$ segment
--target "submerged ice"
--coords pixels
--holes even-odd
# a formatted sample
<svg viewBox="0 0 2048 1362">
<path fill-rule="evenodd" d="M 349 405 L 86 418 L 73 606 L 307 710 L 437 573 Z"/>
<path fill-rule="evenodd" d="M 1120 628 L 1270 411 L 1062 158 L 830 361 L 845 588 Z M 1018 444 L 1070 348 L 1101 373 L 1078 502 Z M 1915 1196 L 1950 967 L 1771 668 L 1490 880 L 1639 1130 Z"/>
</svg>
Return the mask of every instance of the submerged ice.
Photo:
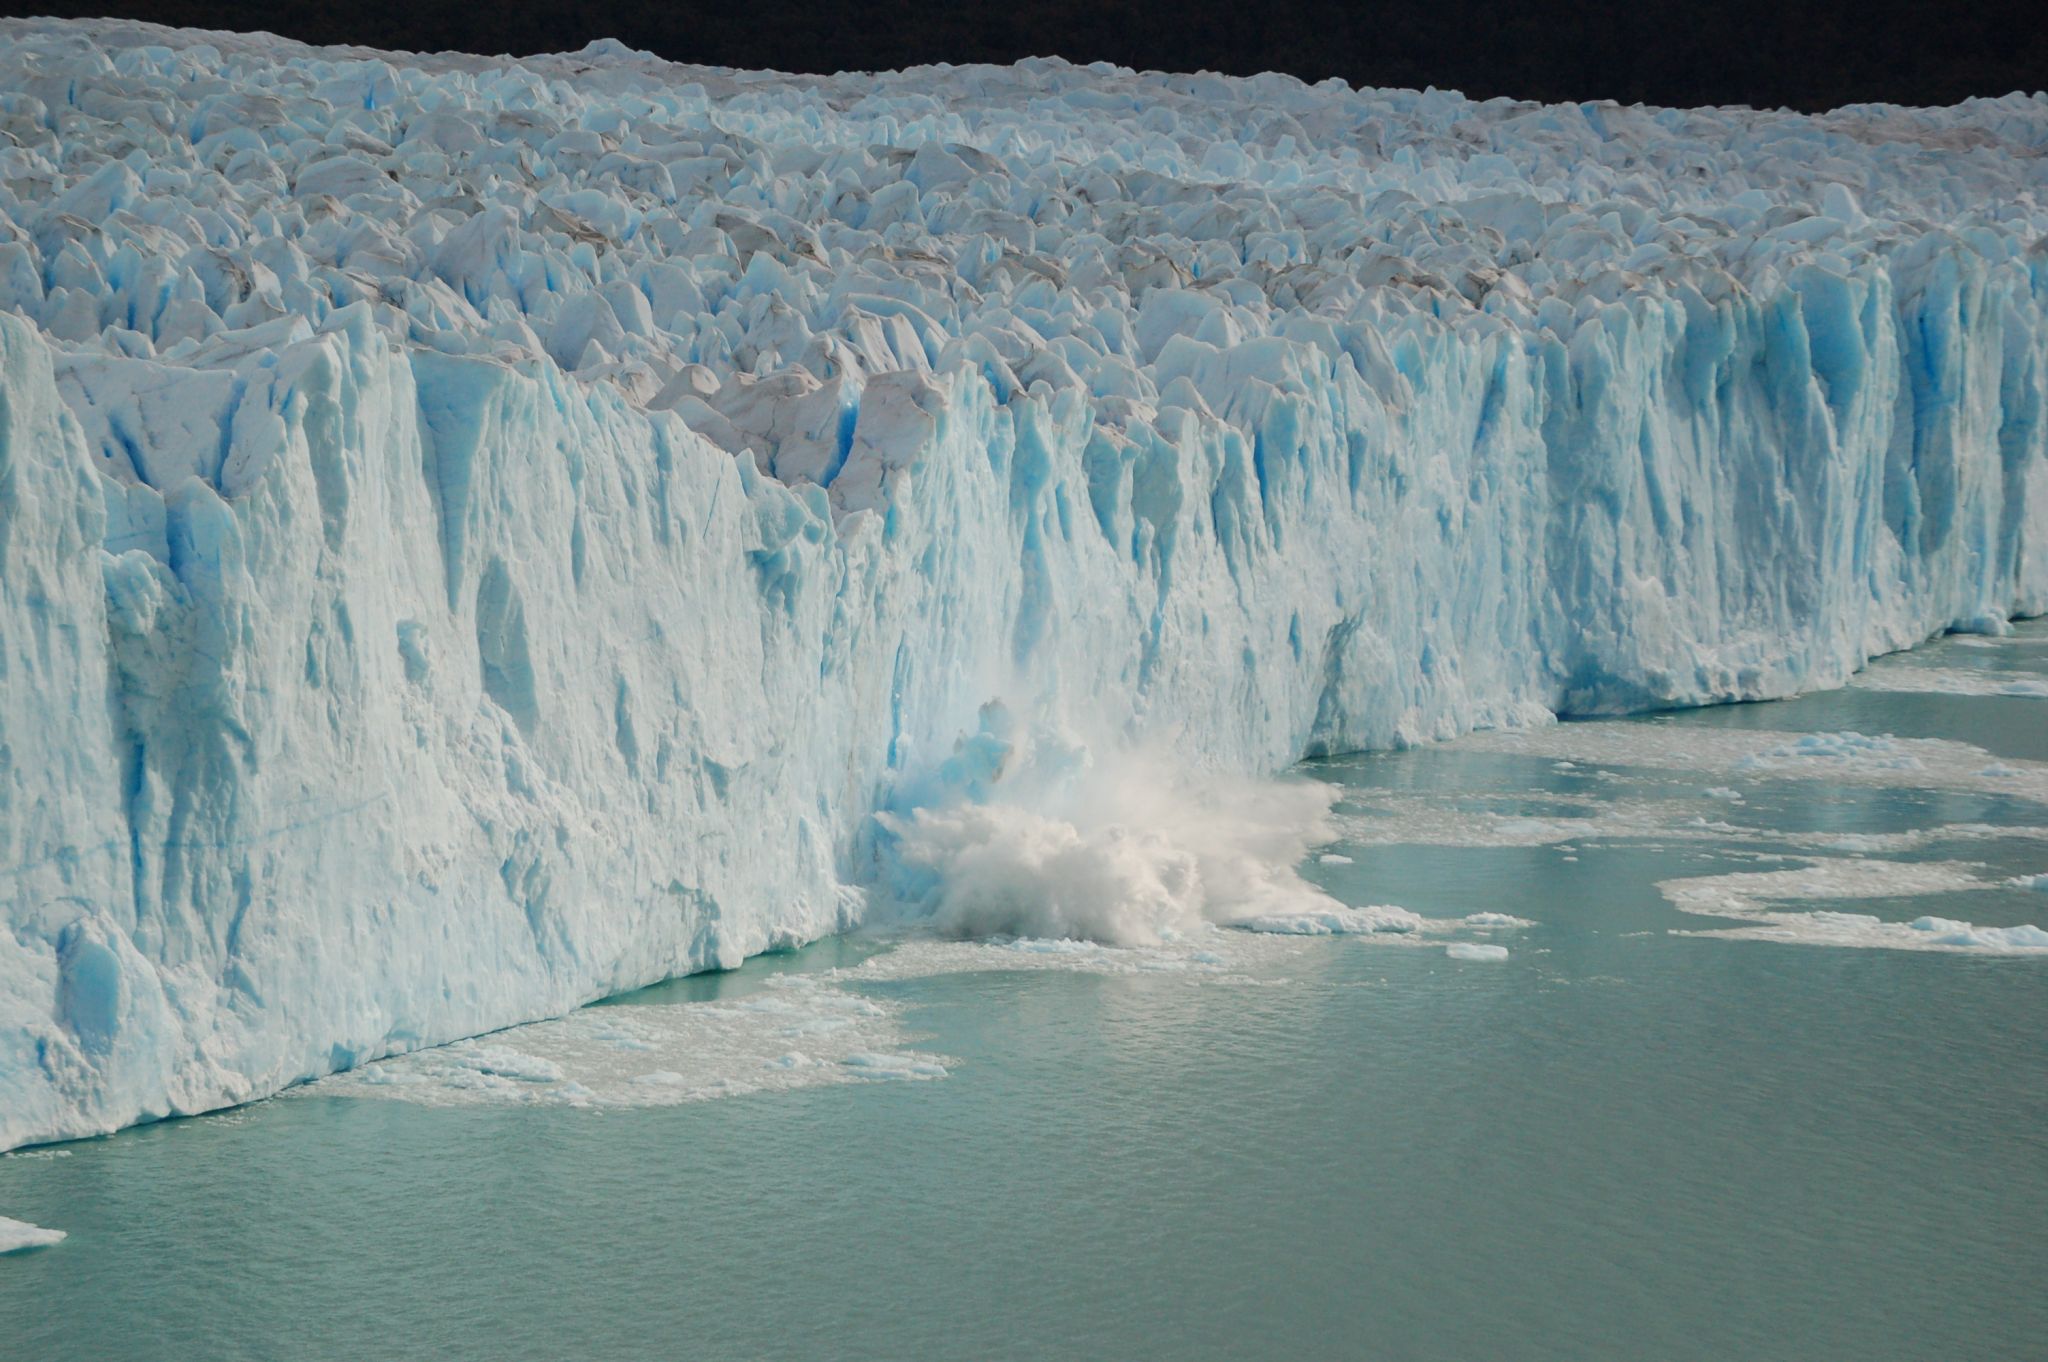
<svg viewBox="0 0 2048 1362">
<path fill-rule="evenodd" d="M 1244 918 L 1363 930 L 1293 875 L 1316 793 L 1246 784 L 1300 757 L 1579 714 L 1772 695 L 1842 681 L 1867 658 L 1951 627 L 1994 633 L 2048 603 L 2046 99 L 1793 114 L 1556 106 L 1037 62 L 818 79 L 676 67 L 613 45 L 529 60 L 388 55 L 133 25 L 8 21 L 0 30 L 0 934 L 0 1147 L 213 1107 L 895 912 L 932 912 L 957 931 L 1078 932 L 1141 942 Z M 1043 777 L 1054 755 L 1147 801 L 1112 815 L 1079 783 Z M 1862 750 L 1759 755 L 1770 766 L 1884 761 Z"/>
</svg>

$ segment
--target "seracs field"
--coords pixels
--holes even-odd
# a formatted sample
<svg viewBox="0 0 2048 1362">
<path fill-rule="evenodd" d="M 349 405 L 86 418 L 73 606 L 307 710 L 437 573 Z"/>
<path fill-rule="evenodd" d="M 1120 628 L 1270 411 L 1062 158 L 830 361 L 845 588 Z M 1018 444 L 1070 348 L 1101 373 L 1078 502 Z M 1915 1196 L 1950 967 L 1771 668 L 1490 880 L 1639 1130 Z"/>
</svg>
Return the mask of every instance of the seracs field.
<svg viewBox="0 0 2048 1362">
<path fill-rule="evenodd" d="M 992 930 L 943 880 L 1031 897 L 1030 867 L 1159 907 L 1135 931 L 1272 910 L 1315 813 L 1265 787 L 1244 847 L 1089 840 L 1104 811 L 1048 795 L 1142 763 L 1196 783 L 1268 776 L 1301 757 L 1585 714 L 1774 696 L 1839 683 L 1872 655 L 2048 607 L 2048 98 L 1794 114 L 1559 106 L 1039 63 L 813 79 L 679 67 L 611 45 L 528 61 L 309 49 L 271 38 L 37 21 L 0 23 L 0 912 L 0 1148 L 219 1106 L 388 1053 L 467 1036 L 890 913 L 936 912 Z"/>
</svg>

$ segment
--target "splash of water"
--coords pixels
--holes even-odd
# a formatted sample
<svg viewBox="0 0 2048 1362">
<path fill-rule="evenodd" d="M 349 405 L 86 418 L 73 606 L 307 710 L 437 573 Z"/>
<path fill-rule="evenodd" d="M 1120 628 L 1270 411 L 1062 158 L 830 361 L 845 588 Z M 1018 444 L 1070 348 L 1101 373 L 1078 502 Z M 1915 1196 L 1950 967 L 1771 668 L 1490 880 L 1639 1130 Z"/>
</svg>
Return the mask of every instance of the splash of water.
<svg viewBox="0 0 2048 1362">
<path fill-rule="evenodd" d="M 877 862 L 884 888 L 901 910 L 960 937 L 1004 936 L 1087 940 L 1122 946 L 1157 945 L 1203 928 L 1280 915 L 1330 911 L 1342 907 L 1295 871 L 1312 847 L 1333 837 L 1328 818 L 1336 790 L 1307 780 L 1261 781 L 1194 772 L 1159 752 L 1116 752 L 1105 757 L 1063 731 L 1026 728 L 998 702 L 982 709 L 981 723 L 903 811 L 878 814 Z"/>
</svg>

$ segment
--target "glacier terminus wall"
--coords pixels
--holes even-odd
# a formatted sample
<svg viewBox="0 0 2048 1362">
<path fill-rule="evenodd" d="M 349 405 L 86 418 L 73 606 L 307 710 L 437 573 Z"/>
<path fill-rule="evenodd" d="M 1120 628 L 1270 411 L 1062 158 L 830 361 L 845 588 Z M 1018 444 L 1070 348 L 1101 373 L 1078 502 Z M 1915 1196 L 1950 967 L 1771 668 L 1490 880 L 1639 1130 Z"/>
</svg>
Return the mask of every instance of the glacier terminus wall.
<svg viewBox="0 0 2048 1362">
<path fill-rule="evenodd" d="M 0 1149 L 235 1103 L 374 1057 L 489 1030 L 905 909 L 889 838 L 922 808 L 993 800 L 1033 732 L 1080 765 L 1146 750 L 1220 777 L 1266 776 L 1307 755 L 1428 741 L 1480 727 L 1784 694 L 1838 683 L 1873 655 L 2048 607 L 2048 97 L 1796 114 L 1568 106 L 1034 63 L 817 78 L 679 67 L 611 44 L 532 60 L 404 56 L 126 24 L 0 22 Z"/>
</svg>

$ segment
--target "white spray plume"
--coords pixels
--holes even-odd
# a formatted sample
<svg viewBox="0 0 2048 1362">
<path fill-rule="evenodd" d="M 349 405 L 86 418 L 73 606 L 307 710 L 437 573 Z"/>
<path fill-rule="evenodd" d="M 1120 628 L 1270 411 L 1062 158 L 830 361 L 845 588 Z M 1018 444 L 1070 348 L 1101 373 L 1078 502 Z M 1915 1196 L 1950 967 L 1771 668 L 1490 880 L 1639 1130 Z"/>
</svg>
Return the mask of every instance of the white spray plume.
<svg viewBox="0 0 2048 1362">
<path fill-rule="evenodd" d="M 1327 816 L 1337 794 L 1333 787 L 1313 781 L 1259 781 L 1190 771 L 1155 753 L 1118 753 L 1102 759 L 1066 735 L 1039 731 L 1027 735 L 1001 705 L 984 707 L 980 731 L 963 742 L 907 813 L 879 815 L 887 878 L 897 900 L 950 934 L 1088 940 L 1122 946 L 1158 944 L 1204 926 L 1342 907 L 1295 871 L 1311 847 L 1332 837 Z"/>
</svg>

